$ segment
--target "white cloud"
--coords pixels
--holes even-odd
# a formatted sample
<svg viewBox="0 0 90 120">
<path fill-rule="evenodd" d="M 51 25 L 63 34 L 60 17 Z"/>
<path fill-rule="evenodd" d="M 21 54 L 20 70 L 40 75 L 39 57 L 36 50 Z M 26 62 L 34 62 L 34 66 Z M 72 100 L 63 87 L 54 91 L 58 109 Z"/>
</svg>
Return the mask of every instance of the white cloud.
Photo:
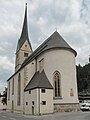
<svg viewBox="0 0 90 120">
<path fill-rule="evenodd" d="M 70 5 L 71 3 L 69 10 L 70 8 L 71 16 L 72 17 L 74 21 L 76 21 L 80 19 L 80 13 L 81 5 L 81 1 L 79 0 L 80 1 L 76 0 L 70 0 Z"/>
<path fill-rule="evenodd" d="M 10 61 L 6 56 L 4 57 L 0 56 L 0 66 L 3 66 L 1 67 L 7 70 L 12 71 L 14 70 L 14 64 L 10 62 Z"/>
<path fill-rule="evenodd" d="M 14 73 L 14 64 L 10 62 L 10 61 L 5 55 L 4 57 L 0 56 L 0 93 L 2 93 L 5 89 L 6 86 L 7 88 L 7 83 L 6 82 L 7 80 L 10 76 L 11 75 Z"/>
</svg>

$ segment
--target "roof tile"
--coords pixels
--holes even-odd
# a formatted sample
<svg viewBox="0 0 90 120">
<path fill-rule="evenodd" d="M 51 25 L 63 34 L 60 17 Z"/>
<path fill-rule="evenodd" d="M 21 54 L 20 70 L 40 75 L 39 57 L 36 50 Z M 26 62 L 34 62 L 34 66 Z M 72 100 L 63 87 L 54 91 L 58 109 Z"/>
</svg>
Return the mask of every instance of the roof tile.
<svg viewBox="0 0 90 120">
<path fill-rule="evenodd" d="M 39 72 L 39 71 L 34 74 L 34 75 L 28 84 L 25 88 L 24 91 L 26 91 L 31 90 L 36 88 L 40 88 L 53 89 L 53 88 L 46 75 L 44 71 L 44 70 L 41 72 Z"/>
</svg>

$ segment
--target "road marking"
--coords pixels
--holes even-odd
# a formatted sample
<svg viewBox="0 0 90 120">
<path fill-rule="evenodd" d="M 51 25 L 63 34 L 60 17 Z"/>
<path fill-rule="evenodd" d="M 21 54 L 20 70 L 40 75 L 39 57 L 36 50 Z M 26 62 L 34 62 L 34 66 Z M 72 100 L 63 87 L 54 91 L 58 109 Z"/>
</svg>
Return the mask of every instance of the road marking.
<svg viewBox="0 0 90 120">
<path fill-rule="evenodd" d="M 12 120 L 17 120 L 14 118 L 9 118 Z"/>
</svg>

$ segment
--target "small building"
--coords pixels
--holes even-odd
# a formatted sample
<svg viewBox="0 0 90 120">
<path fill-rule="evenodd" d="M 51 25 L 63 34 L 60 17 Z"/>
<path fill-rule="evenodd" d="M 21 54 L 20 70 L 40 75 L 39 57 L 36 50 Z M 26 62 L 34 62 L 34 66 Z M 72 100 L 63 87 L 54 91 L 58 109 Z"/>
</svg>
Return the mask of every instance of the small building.
<svg viewBox="0 0 90 120">
<path fill-rule="evenodd" d="M 75 58 L 77 54 L 75 50 L 71 48 L 69 44 L 62 38 L 60 34 L 56 31 L 48 38 L 33 52 L 31 44 L 29 40 L 28 32 L 27 17 L 27 6 L 26 4 L 24 21 L 21 35 L 19 40 L 18 41 L 16 52 L 15 73 L 7 80 L 8 88 L 7 95 L 8 93 L 7 100 L 7 108 L 9 111 L 22 113 L 27 114 L 32 114 L 36 115 L 43 114 L 52 113 L 58 111 L 78 111 L 79 109 L 79 103 L 77 89 L 76 71 Z"/>
</svg>

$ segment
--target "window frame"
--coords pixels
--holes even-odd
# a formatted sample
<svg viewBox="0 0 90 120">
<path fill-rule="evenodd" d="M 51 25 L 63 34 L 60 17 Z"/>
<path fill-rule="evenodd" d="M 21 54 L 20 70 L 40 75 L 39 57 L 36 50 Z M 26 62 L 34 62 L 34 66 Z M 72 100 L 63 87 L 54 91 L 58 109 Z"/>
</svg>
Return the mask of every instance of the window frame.
<svg viewBox="0 0 90 120">
<path fill-rule="evenodd" d="M 13 77 L 12 84 L 12 95 L 14 95 L 14 83 L 15 81 Z"/>
<path fill-rule="evenodd" d="M 25 52 L 24 53 L 24 57 L 28 57 L 29 53 Z"/>
<path fill-rule="evenodd" d="M 28 102 L 26 102 L 26 106 L 28 106 Z"/>
<path fill-rule="evenodd" d="M 29 90 L 29 94 L 31 94 L 31 90 Z"/>
<path fill-rule="evenodd" d="M 17 105 L 20 106 L 21 104 L 21 74 L 19 72 L 18 79 L 18 85 L 17 98 Z"/>
<path fill-rule="evenodd" d="M 54 92 L 54 98 L 61 98 L 62 94 L 61 96 L 61 75 L 59 71 L 55 71 L 53 75 L 53 80 Z"/>
<path fill-rule="evenodd" d="M 42 101 L 42 105 L 46 105 L 46 101 Z"/>
<path fill-rule="evenodd" d="M 10 80 L 8 83 L 8 102 L 10 99 L 10 89 L 11 91 L 10 86 Z"/>
<path fill-rule="evenodd" d="M 41 91 L 41 93 L 46 93 L 46 89 L 44 88 L 42 88 Z"/>
<path fill-rule="evenodd" d="M 32 101 L 32 105 L 35 105 L 35 103 L 36 102 Z"/>
</svg>

